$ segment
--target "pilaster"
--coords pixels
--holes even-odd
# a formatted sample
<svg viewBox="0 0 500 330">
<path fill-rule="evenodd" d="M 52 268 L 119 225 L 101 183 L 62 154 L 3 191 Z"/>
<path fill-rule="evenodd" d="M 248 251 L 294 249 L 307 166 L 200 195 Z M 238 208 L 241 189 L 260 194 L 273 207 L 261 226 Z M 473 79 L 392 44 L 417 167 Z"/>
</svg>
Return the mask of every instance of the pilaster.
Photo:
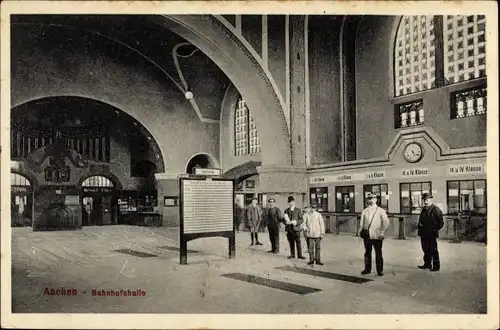
<svg viewBox="0 0 500 330">
<path fill-rule="evenodd" d="M 290 121 L 291 149 L 292 165 L 297 166 L 306 166 L 306 160 L 306 83 L 305 79 L 306 75 L 306 68 L 305 61 L 306 57 L 304 16 L 290 16 L 290 100 Z"/>
</svg>

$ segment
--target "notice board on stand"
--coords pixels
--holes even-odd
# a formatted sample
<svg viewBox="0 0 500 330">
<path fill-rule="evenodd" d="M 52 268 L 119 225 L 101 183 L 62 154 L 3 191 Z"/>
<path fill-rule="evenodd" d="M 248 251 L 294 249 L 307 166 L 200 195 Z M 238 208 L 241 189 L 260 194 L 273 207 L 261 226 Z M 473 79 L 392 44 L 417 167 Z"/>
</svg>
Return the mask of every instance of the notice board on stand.
<svg viewBox="0 0 500 330">
<path fill-rule="evenodd" d="M 187 264 L 187 242 L 198 238 L 219 236 L 228 238 L 229 244 L 229 258 L 233 258 L 235 254 L 234 203 L 234 181 L 225 179 L 204 177 L 184 177 L 179 179 L 180 189 L 180 264 Z"/>
</svg>

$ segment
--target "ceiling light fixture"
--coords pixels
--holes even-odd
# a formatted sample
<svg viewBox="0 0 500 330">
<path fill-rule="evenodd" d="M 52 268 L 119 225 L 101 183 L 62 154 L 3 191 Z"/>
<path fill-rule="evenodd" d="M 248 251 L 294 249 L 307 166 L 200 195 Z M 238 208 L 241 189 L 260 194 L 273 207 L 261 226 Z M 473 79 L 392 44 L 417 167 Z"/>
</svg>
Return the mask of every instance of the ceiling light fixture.
<svg viewBox="0 0 500 330">
<path fill-rule="evenodd" d="M 187 100 L 191 100 L 193 98 L 193 94 L 192 92 L 188 90 L 188 91 L 185 92 L 185 97 Z"/>
</svg>

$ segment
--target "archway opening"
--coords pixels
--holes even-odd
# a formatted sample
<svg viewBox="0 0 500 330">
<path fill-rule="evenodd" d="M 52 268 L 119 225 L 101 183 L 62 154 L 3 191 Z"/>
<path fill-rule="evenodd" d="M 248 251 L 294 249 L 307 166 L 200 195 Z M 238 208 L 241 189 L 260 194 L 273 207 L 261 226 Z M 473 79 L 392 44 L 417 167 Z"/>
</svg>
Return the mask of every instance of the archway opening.
<svg viewBox="0 0 500 330">
<path fill-rule="evenodd" d="M 215 168 L 219 167 L 215 159 L 211 156 L 207 154 L 198 154 L 194 156 L 189 160 L 189 161 L 186 168 L 186 173 L 193 174 L 196 168 Z"/>
</svg>

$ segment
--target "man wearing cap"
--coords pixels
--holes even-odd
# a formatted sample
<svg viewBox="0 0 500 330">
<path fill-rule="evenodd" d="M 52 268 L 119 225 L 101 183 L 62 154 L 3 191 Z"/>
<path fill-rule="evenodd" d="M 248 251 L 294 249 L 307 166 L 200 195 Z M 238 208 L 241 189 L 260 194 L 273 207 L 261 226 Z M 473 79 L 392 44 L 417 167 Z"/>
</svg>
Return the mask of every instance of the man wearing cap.
<svg viewBox="0 0 500 330">
<path fill-rule="evenodd" d="M 423 259 L 425 264 L 417 267 L 421 269 L 429 269 L 432 271 L 440 271 L 440 262 L 437 241 L 439 231 L 444 225 L 442 212 L 437 206 L 433 204 L 433 195 L 425 192 L 422 196 L 422 200 L 424 201 L 424 206 L 419 217 L 418 230 L 418 234 L 421 238 L 421 244 L 424 255 Z"/>
<path fill-rule="evenodd" d="M 315 261 L 317 265 L 324 265 L 321 261 L 321 240 L 325 233 L 325 229 L 324 222 L 322 215 L 317 211 L 317 205 L 311 203 L 310 211 L 305 220 L 304 226 L 308 242 L 309 256 L 310 262 L 309 260 L 308 265 L 313 265 Z"/>
<path fill-rule="evenodd" d="M 261 208 L 257 204 L 258 200 L 254 197 L 251 204 L 247 207 L 246 212 L 247 219 L 251 234 L 251 246 L 256 245 L 264 245 L 258 241 L 258 232 L 262 219 L 262 212 Z"/>
<path fill-rule="evenodd" d="M 300 259 L 306 259 L 302 255 L 301 240 L 302 222 L 303 224 L 302 214 L 301 210 L 295 206 L 295 200 L 293 196 L 289 196 L 288 199 L 289 207 L 284 212 L 284 221 L 286 226 L 287 238 L 289 242 L 291 254 L 288 258 L 289 259 L 295 258 L 295 247 L 297 247 L 297 257 Z"/>
<path fill-rule="evenodd" d="M 389 228 L 390 223 L 387 215 L 384 209 L 377 206 L 377 195 L 368 192 L 367 197 L 369 205 L 364 209 L 361 215 L 359 236 L 361 237 L 361 231 L 365 228 L 368 232 L 368 237 L 363 237 L 365 249 L 364 259 L 365 267 L 361 274 L 366 275 L 371 273 L 372 263 L 372 247 L 375 251 L 377 275 L 379 276 L 383 276 L 383 262 L 382 245 L 386 230 Z"/>
<path fill-rule="evenodd" d="M 277 254 L 279 253 L 279 234 L 280 224 L 282 220 L 282 215 L 280 209 L 276 206 L 274 197 L 268 200 L 269 208 L 267 214 L 267 224 L 271 246 L 271 250 L 267 252 Z"/>
</svg>

